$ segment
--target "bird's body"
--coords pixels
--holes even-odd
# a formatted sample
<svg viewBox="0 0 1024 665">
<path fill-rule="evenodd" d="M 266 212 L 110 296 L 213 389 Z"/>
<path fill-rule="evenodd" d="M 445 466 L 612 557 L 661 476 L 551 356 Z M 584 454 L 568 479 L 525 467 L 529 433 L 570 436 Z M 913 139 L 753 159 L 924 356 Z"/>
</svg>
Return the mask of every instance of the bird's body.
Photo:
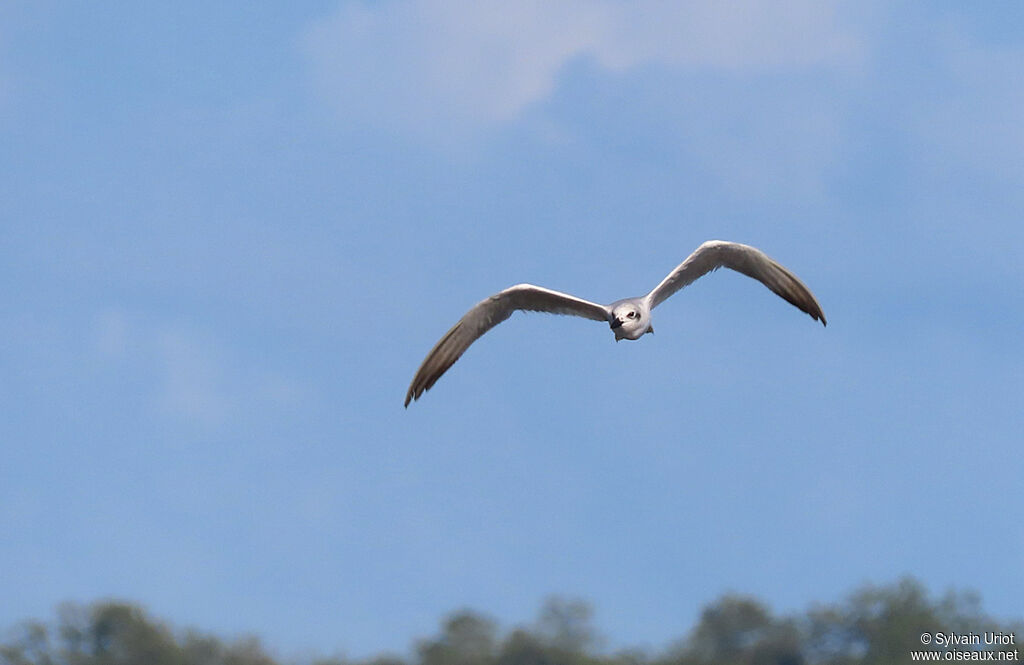
<svg viewBox="0 0 1024 665">
<path fill-rule="evenodd" d="M 726 267 L 758 280 L 778 295 L 825 325 L 825 316 L 810 290 L 792 273 L 756 248 L 743 244 L 721 241 L 707 241 L 697 249 L 648 294 L 603 305 L 580 299 L 567 294 L 528 284 L 518 284 L 485 299 L 469 310 L 430 351 L 417 372 L 407 392 L 405 406 L 417 399 L 437 381 L 474 341 L 518 310 L 573 315 L 609 323 L 616 340 L 637 340 L 645 334 L 654 332 L 651 322 L 651 311 L 673 294 L 703 275 L 720 267 Z"/>
</svg>

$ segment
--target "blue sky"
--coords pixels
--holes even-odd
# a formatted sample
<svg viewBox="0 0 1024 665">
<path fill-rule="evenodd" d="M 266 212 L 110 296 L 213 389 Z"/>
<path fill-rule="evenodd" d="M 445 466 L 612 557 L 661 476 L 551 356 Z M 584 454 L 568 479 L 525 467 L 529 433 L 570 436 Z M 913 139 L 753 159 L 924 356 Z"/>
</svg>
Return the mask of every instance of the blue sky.
<svg viewBox="0 0 1024 665">
<path fill-rule="evenodd" d="M 544 597 L 555 592 L 590 599 L 608 646 L 662 647 L 690 627 L 701 606 L 728 589 L 758 595 L 782 612 L 838 597 L 860 584 L 914 574 L 933 589 L 973 588 L 997 617 L 1019 617 L 1024 589 L 1020 451 L 1024 429 L 1024 87 L 1024 11 L 1018 3 L 658 2 L 457 2 L 133 3 L 16 2 L 0 7 L 0 533 L 0 625 L 50 613 L 60 601 L 128 598 L 177 623 L 233 634 L 256 633 L 284 653 L 401 651 L 449 611 L 471 605 L 508 625 L 530 620 Z M 403 411 L 404 392 L 424 354 L 469 305 L 524 280 L 603 302 L 644 293 L 701 242 L 712 237 L 755 244 L 794 270 L 815 292 L 831 323 L 826 330 L 746 278 L 719 272 L 692 285 L 656 311 L 657 335 L 617 345 L 606 328 L 584 320 L 519 314 L 487 335 L 420 401 Z"/>
</svg>

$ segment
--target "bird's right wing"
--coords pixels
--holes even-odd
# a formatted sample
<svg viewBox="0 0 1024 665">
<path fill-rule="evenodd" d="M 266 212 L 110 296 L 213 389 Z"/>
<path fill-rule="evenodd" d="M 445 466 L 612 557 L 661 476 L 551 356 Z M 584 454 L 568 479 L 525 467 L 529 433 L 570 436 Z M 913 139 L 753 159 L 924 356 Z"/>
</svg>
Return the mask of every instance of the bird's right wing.
<svg viewBox="0 0 1024 665">
<path fill-rule="evenodd" d="M 598 321 L 609 321 L 612 313 L 608 307 L 577 298 L 567 294 L 527 284 L 520 284 L 506 289 L 482 301 L 469 310 L 440 340 L 427 355 L 412 381 L 405 399 L 405 406 L 417 399 L 427 390 L 455 363 L 471 344 L 496 325 L 509 318 L 514 311 L 520 310 L 579 316 Z"/>
</svg>

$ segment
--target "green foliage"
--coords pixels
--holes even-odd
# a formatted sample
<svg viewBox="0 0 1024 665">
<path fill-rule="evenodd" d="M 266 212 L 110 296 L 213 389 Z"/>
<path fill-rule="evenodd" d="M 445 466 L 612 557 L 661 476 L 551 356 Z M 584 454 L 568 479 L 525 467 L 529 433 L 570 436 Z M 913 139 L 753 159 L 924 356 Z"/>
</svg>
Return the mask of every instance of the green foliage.
<svg viewBox="0 0 1024 665">
<path fill-rule="evenodd" d="M 768 608 L 755 599 L 732 595 L 727 595 L 703 610 L 699 622 L 687 640 L 682 643 L 668 660 L 679 665 L 803 665 L 807 662 L 802 653 L 802 636 L 794 620 L 775 618 Z"/>
<path fill-rule="evenodd" d="M 315 660 L 311 665 L 825 665 L 878 665 L 909 661 L 910 651 L 921 648 L 921 632 L 981 633 L 996 630 L 1024 636 L 1024 625 L 1000 624 L 984 614 L 975 595 L 950 593 L 934 600 L 917 581 L 906 579 L 885 587 L 866 586 L 840 602 L 814 607 L 804 614 L 779 617 L 757 599 L 729 594 L 706 607 L 688 636 L 662 655 L 651 657 L 637 650 L 613 654 L 601 653 L 590 606 L 583 601 L 551 598 L 543 605 L 533 626 L 516 628 L 503 635 L 494 621 L 468 609 L 451 615 L 442 622 L 438 636 L 418 641 L 411 660 L 387 655 L 359 662 L 340 658 Z M 31 620 L 8 632 L 10 637 L 0 645 L 0 665 L 285 665 L 293 662 L 274 659 L 255 638 L 229 641 L 194 631 L 177 632 L 133 604 L 101 602 L 88 606 L 62 605 L 53 625 Z"/>
<path fill-rule="evenodd" d="M 908 578 L 888 587 L 867 586 L 854 593 L 844 603 L 812 609 L 805 619 L 806 651 L 814 656 L 813 662 L 827 662 L 836 664 L 881 665 L 906 660 L 910 651 L 921 649 L 920 635 L 925 632 L 980 633 L 987 630 L 1020 630 L 1020 626 L 1000 625 L 982 612 L 976 595 L 949 593 L 934 602 L 920 583 Z"/>
<path fill-rule="evenodd" d="M 497 628 L 493 622 L 469 611 L 464 611 L 450 616 L 442 628 L 442 633 L 438 638 L 421 642 L 418 647 L 419 661 L 420 665 L 490 665 L 495 661 Z"/>
<path fill-rule="evenodd" d="M 251 638 L 231 643 L 191 631 L 176 636 L 167 625 L 150 617 L 139 607 L 121 602 L 100 602 L 87 607 L 65 605 L 58 609 L 58 621 L 52 628 L 38 622 L 29 622 L 13 631 L 14 638 L 0 647 L 0 665 L 276 665 L 276 661 L 266 654 L 257 640 Z"/>
</svg>

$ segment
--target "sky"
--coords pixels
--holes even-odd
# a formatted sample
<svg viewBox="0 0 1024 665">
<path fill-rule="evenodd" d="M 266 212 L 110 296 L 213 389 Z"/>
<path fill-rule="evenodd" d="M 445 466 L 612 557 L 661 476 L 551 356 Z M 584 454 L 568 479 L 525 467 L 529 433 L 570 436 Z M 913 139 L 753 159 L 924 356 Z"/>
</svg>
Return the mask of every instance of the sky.
<svg viewBox="0 0 1024 665">
<path fill-rule="evenodd" d="M 51 615 L 60 602 L 127 599 L 174 623 L 231 635 L 257 634 L 282 654 L 403 652 L 451 611 L 470 606 L 509 626 L 528 622 L 551 593 L 588 600 L 607 648 L 662 649 L 692 626 L 702 606 L 728 591 L 755 595 L 782 613 L 837 599 L 859 586 L 914 575 L 932 590 L 973 589 L 1000 619 L 1022 617 L 1024 380 L 1024 6 L 1018 3 L 771 2 L 334 0 L 278 3 L 6 1 L 0 7 L 0 599 L 0 627 Z M 645 293 L 705 239 L 754 244 L 793 270 L 815 293 L 830 322 L 826 329 L 745 277 L 724 270 L 699 280 L 655 310 L 656 335 L 617 344 L 605 326 L 581 319 L 519 313 L 481 339 L 418 403 L 401 408 L 408 383 L 431 345 L 474 303 L 514 283 L 531 282 L 601 303 Z"/>
</svg>

